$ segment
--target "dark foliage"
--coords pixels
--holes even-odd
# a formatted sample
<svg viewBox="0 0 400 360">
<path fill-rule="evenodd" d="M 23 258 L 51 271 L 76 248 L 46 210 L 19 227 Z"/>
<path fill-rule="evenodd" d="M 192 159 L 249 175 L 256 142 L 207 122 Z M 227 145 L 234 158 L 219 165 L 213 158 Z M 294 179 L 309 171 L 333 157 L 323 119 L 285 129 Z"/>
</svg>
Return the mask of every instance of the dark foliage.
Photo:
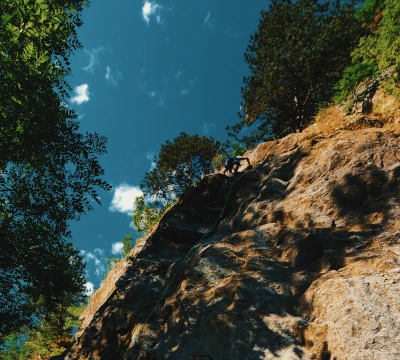
<svg viewBox="0 0 400 360">
<path fill-rule="evenodd" d="M 171 142 L 167 140 L 161 147 L 159 155 L 155 158 L 156 166 L 153 170 L 145 174 L 145 178 L 141 184 L 142 191 L 147 195 L 166 200 L 172 200 L 175 196 L 179 196 L 185 189 L 190 187 L 204 175 L 209 173 L 213 170 L 212 161 L 220 147 L 220 143 L 212 138 L 208 138 L 204 136 L 190 135 L 183 132 Z"/>
<path fill-rule="evenodd" d="M 238 138 L 243 128 L 252 125 L 256 128 L 240 139 L 248 146 L 271 137 L 281 137 L 293 132 L 303 130 L 312 120 L 319 108 L 332 100 L 333 86 L 339 80 L 344 68 L 350 64 L 350 55 L 364 31 L 359 21 L 355 20 L 355 0 L 335 0 L 322 3 L 317 0 L 273 0 L 269 10 L 261 12 L 261 19 L 258 29 L 251 38 L 245 54 L 245 61 L 250 66 L 251 75 L 244 78 L 242 111 L 239 115 L 242 119 L 240 123 L 228 129 L 234 138 Z"/>
<path fill-rule="evenodd" d="M 105 153 L 106 138 L 95 134 L 80 134 L 76 113 L 65 106 L 70 88 L 65 78 L 70 72 L 68 57 L 81 46 L 76 36 L 76 28 L 82 24 L 80 13 L 89 2 L 85 0 L 36 1 L 6 0 L 0 4 L 0 20 L 2 30 L 0 34 L 0 81 L 2 89 L 0 95 L 0 334 L 4 335 L 19 329 L 22 325 L 31 325 L 43 315 L 51 312 L 62 303 L 66 306 L 77 304 L 83 299 L 84 285 L 84 267 L 82 258 L 69 241 L 68 221 L 79 219 L 82 213 L 93 208 L 88 196 L 99 202 L 95 188 L 110 190 L 110 186 L 101 179 L 104 172 L 98 161 L 98 156 Z"/>
</svg>

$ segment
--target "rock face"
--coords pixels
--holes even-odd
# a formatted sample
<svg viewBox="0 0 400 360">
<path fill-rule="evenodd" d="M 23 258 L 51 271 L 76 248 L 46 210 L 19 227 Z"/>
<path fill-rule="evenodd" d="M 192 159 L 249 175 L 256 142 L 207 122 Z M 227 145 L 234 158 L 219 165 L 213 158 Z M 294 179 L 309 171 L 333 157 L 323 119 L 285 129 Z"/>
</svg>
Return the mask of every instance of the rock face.
<svg viewBox="0 0 400 360">
<path fill-rule="evenodd" d="M 184 194 L 178 203 L 167 212 L 152 233 L 140 240 L 125 261 L 110 273 L 105 285 L 100 288 L 83 316 L 84 320 L 77 340 L 65 359 L 198 359 L 222 360 L 247 359 L 337 359 L 400 359 L 400 124 L 393 123 L 387 127 L 337 131 L 329 136 L 317 135 L 311 131 L 292 135 L 278 141 L 261 144 L 248 155 L 254 167 L 242 174 L 228 178 L 219 174 L 208 176 Z"/>
</svg>

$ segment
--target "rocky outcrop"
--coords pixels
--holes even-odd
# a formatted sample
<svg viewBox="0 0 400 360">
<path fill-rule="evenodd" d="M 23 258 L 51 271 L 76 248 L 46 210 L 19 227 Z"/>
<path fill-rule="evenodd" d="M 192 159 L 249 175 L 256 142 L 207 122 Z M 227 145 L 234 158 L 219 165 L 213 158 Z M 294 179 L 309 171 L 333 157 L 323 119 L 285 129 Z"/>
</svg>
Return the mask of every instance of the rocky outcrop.
<svg viewBox="0 0 400 360">
<path fill-rule="evenodd" d="M 85 313 L 79 336 L 66 359 L 256 359 L 389 359 L 400 359 L 400 126 L 366 128 L 367 124 L 357 130 L 343 130 L 324 135 L 307 132 L 291 135 L 281 140 L 261 144 L 248 155 L 254 167 L 235 177 L 228 178 L 220 174 L 208 176 L 184 194 L 178 203 L 167 212 L 153 232 L 141 240 L 118 268 L 111 271 L 104 285 L 98 291 Z"/>
</svg>

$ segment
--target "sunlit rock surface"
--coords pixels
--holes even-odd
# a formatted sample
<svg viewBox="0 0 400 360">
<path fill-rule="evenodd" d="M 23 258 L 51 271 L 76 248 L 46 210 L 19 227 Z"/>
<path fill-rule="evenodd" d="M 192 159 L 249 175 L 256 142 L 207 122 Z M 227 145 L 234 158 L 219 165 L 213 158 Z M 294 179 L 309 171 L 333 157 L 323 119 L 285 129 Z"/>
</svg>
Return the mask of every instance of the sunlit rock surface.
<svg viewBox="0 0 400 360">
<path fill-rule="evenodd" d="M 262 144 L 247 154 L 254 167 L 235 177 L 226 177 L 220 174 L 208 176 L 182 196 L 181 200 L 166 213 L 158 226 L 146 237 L 140 240 L 125 261 L 119 263 L 96 293 L 83 316 L 77 340 L 65 359 L 205 359 L 215 360 L 256 359 L 337 359 L 372 359 L 389 360 L 400 359 L 400 123 L 397 119 L 379 127 L 358 117 L 344 127 L 327 135 L 315 131 L 315 126 L 299 134 L 293 134 L 281 140 Z M 186 254 L 203 237 L 202 241 Z"/>
</svg>

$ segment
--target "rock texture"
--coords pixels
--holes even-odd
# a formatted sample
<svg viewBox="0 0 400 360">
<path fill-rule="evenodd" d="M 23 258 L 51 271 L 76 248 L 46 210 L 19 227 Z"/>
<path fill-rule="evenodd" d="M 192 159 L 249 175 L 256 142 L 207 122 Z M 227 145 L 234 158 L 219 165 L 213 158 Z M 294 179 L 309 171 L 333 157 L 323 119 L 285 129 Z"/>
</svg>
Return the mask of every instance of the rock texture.
<svg viewBox="0 0 400 360">
<path fill-rule="evenodd" d="M 97 292 L 83 316 L 84 320 L 77 340 L 65 359 L 145 359 L 150 360 L 173 359 L 221 360 L 244 359 L 337 359 L 400 359 L 400 123 L 394 121 L 372 129 L 373 123 L 361 122 L 350 130 L 344 127 L 328 135 L 315 133 L 315 128 L 275 141 L 262 144 L 248 154 L 254 167 L 238 176 L 229 178 L 219 174 L 210 175 L 184 194 L 178 203 L 167 212 L 152 233 L 140 240 L 125 261 L 110 273 L 105 283 Z"/>
</svg>

